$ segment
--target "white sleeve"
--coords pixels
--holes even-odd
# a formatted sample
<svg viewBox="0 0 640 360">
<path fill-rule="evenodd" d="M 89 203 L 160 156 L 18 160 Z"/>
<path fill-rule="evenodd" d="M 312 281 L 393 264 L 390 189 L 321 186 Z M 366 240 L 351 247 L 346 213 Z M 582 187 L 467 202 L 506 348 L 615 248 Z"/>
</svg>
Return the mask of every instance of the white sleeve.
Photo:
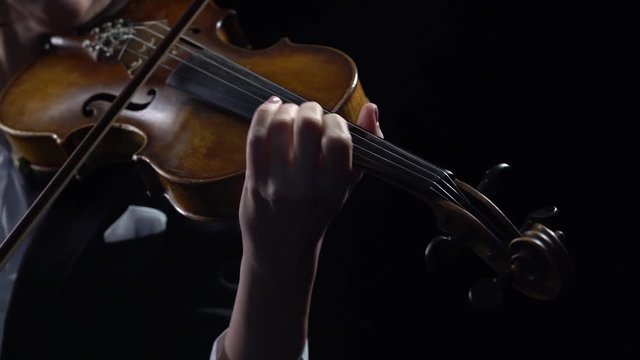
<svg viewBox="0 0 640 360">
<path fill-rule="evenodd" d="M 223 346 L 222 345 L 227 332 L 227 329 L 218 336 L 213 345 L 212 351 L 211 353 L 210 360 L 217 360 L 221 359 L 221 355 L 223 350 Z M 300 360 L 309 360 L 308 351 L 308 341 L 306 341 L 304 350 L 302 356 Z"/>
<path fill-rule="evenodd" d="M 223 342 L 227 332 L 227 330 L 224 330 L 216 339 L 213 345 L 213 347 L 211 353 L 210 360 L 217 360 L 221 358 L 221 355 L 223 350 L 221 345 Z"/>
</svg>

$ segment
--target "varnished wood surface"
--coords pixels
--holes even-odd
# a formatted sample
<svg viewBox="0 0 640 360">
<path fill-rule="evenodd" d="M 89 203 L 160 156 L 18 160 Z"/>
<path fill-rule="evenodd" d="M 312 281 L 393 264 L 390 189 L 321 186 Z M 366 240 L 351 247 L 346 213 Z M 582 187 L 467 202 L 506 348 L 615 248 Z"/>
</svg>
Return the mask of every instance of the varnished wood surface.
<svg viewBox="0 0 640 360">
<path fill-rule="evenodd" d="M 117 160 L 122 159 L 122 148 L 137 150 L 130 157 L 144 163 L 149 183 L 156 184 L 180 211 L 197 218 L 235 215 L 245 163 L 245 140 L 249 122 L 203 104 L 174 89 L 163 86 L 167 71 L 159 71 L 134 98 L 133 102 L 147 102 L 147 89 L 156 88 L 157 96 L 145 111 L 124 111 L 114 126 L 125 131 L 112 132 L 109 143 L 102 146 L 99 157 L 106 160 L 112 152 Z M 83 104 L 91 95 L 99 93 L 117 94 L 129 79 L 124 67 L 116 62 L 95 62 L 88 57 L 50 52 L 16 78 L 0 99 L 0 126 L 8 134 L 16 155 L 22 157 L 37 169 L 56 169 L 66 158 L 66 154 L 73 146 L 69 144 L 95 122 L 108 107 L 106 102 L 95 103 L 93 116 L 86 118 L 81 111 Z M 194 22 L 189 37 L 253 71 L 307 99 L 319 102 L 325 109 L 339 113 L 354 122 L 360 108 L 367 100 L 357 78 L 356 66 L 344 53 L 327 47 L 299 45 L 283 40 L 268 49 L 254 51 L 229 44 L 227 40 L 241 38 L 225 31 L 234 21 L 232 12 L 218 9 L 211 3 Z M 169 2 L 135 1 L 129 7 L 123 17 L 136 21 L 167 19 L 169 24 L 175 22 L 188 2 Z M 224 189 L 224 195 L 217 194 L 219 187 Z M 220 180 L 226 185 L 215 185 Z"/>
</svg>

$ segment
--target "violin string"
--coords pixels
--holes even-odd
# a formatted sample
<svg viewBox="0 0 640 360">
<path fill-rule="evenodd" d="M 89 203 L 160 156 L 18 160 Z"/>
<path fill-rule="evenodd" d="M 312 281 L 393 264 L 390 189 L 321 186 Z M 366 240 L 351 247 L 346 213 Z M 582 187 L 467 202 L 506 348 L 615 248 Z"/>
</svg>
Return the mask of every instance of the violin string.
<svg viewBox="0 0 640 360">
<path fill-rule="evenodd" d="M 432 184 L 429 189 L 440 196 L 459 205 L 459 200 L 455 195 L 459 196 L 456 190 L 449 184 L 428 169 L 414 163 L 413 165 L 419 169 L 427 172 L 431 175 L 435 176 L 437 180 L 430 179 L 390 160 L 381 155 L 376 153 L 377 148 L 408 162 L 408 160 L 383 148 L 368 140 L 364 137 L 351 132 L 352 136 L 363 141 L 363 144 L 374 145 L 368 149 L 355 143 L 354 147 L 373 155 L 378 160 L 370 159 L 383 167 L 378 167 L 378 170 L 384 173 L 394 173 L 399 176 L 398 171 L 393 171 L 393 167 L 399 167 L 406 172 L 423 179 Z M 195 69 L 210 77 L 215 78 L 260 101 L 264 101 L 267 99 L 262 99 L 220 78 L 193 64 L 186 60 L 172 54 L 168 53 L 168 55 L 177 61 Z M 176 45 L 184 49 L 195 56 L 199 56 L 209 61 L 209 59 L 194 51 L 181 45 Z M 149 47 L 154 48 L 154 45 L 136 36 L 131 37 Z M 439 181 L 444 182 L 455 194 L 454 196 L 442 187 Z M 134 50 L 129 50 L 139 56 L 145 58 L 145 56 Z M 410 180 L 411 176 L 404 176 L 404 180 Z M 388 164 L 387 167 L 379 161 L 382 160 Z M 414 184 L 422 185 L 420 182 L 413 181 Z M 261 85 L 252 82 L 256 87 Z M 212 63 L 216 66 L 220 66 L 218 63 Z M 172 67 L 165 66 L 170 69 Z M 239 75 L 234 73 L 234 75 L 241 76 Z M 264 90 L 269 90 L 262 87 Z M 350 125 L 353 124 L 346 122 Z"/>
<path fill-rule="evenodd" d="M 203 52 L 208 50 L 210 55 L 223 62 L 221 65 L 212 59 L 181 44 L 176 44 L 176 47 L 180 47 L 191 54 L 200 58 L 216 67 L 225 71 L 241 79 L 250 83 L 254 86 L 275 95 L 272 90 L 234 71 L 227 67 L 232 67 L 239 71 L 249 72 L 249 74 L 264 81 L 270 86 L 276 87 L 292 95 L 298 97 L 296 95 L 281 87 L 265 78 L 261 77 L 222 55 L 208 49 L 194 40 L 183 35 L 182 38 L 192 44 L 201 48 Z M 371 144 L 392 155 L 396 156 L 400 161 L 404 161 L 437 178 L 436 182 L 441 181 L 460 199 L 464 199 L 450 177 L 445 171 L 434 166 L 426 162 L 422 159 L 402 149 L 385 142 L 376 141 Z M 136 26 L 136 28 L 144 30 L 161 39 L 164 35 L 146 26 Z M 353 132 L 361 129 L 357 126 L 347 122 L 352 134 L 356 137 L 363 137 Z M 171 29 L 164 24 L 158 23 L 157 25 L 167 31 Z M 292 99 L 282 96 L 285 101 L 296 103 Z M 248 94 L 247 92 L 235 86 L 233 87 Z M 261 101 L 267 100 L 252 96 Z M 367 131 L 362 133 L 366 135 L 370 135 Z M 368 141 L 365 137 L 362 141 Z M 213 74 L 208 75 L 216 78 Z M 198 68 L 195 64 L 193 67 Z M 325 113 L 329 113 L 325 109 Z M 429 171 L 429 167 L 433 169 Z M 405 158 L 399 155 L 402 154 Z M 413 163 L 409 160 L 412 159 Z"/>
<path fill-rule="evenodd" d="M 179 43 L 175 45 L 181 48 L 193 55 L 243 80 L 248 82 L 257 87 L 267 91 L 272 91 L 261 84 L 255 82 L 239 73 L 237 73 L 228 67 L 232 67 L 239 71 L 247 72 L 251 75 L 266 82 L 270 86 L 278 87 L 296 97 L 296 95 L 283 88 L 267 79 L 260 76 L 252 72 L 239 64 L 212 50 L 204 46 L 191 38 L 183 35 L 182 39 L 202 49 L 202 52 L 208 52 L 210 55 L 225 63 L 216 63 L 213 58 L 207 57 L 196 51 Z M 400 152 L 404 155 L 418 162 L 425 162 L 424 160 L 400 148 L 394 149 Z M 150 33 L 155 36 L 162 38 L 163 34 L 157 32 L 146 26 L 138 27 Z M 426 164 L 441 175 L 451 180 L 445 171 L 430 164 Z M 371 144 L 386 150 L 383 146 L 389 143 L 383 142 L 379 144 Z M 160 23 L 158 25 L 167 31 L 172 30 L 167 26 Z M 292 99 L 285 98 L 286 101 L 293 102 Z M 437 176 L 438 175 L 430 171 L 430 173 Z M 324 109 L 325 113 L 330 112 Z M 354 124 L 349 123 L 351 127 Z M 455 191 L 456 189 L 451 189 Z"/>
<path fill-rule="evenodd" d="M 397 176 L 403 174 L 398 174 L 398 171 L 393 171 L 393 167 L 399 167 L 406 172 L 423 179 L 430 183 L 429 189 L 440 196 L 453 202 L 459 204 L 458 199 L 445 190 L 438 182 L 433 180 L 395 163 L 381 155 L 376 153 L 376 149 L 360 146 L 356 143 L 354 143 L 354 147 L 373 155 L 373 156 L 379 160 L 370 159 L 380 166 L 376 169 L 383 173 L 393 173 Z M 172 54 L 167 55 L 171 57 L 177 61 L 193 68 L 208 76 L 215 78 L 257 99 L 258 100 L 265 101 L 249 93 L 238 87 L 223 80 L 193 64 L 186 60 Z M 366 144 L 372 145 L 372 142 L 361 136 L 352 132 L 351 134 L 356 138 L 360 139 Z M 153 44 L 134 36 L 133 39 L 140 42 L 149 47 L 153 47 Z M 405 181 L 409 181 L 417 185 L 422 185 L 422 182 L 412 181 L 410 176 L 404 176 Z M 146 56 L 134 50 L 128 50 L 143 58 Z M 387 166 L 380 162 L 380 159 L 388 164 Z M 429 171 L 428 169 L 419 168 L 422 170 Z M 170 66 L 165 66 L 169 69 L 173 69 Z M 371 166 L 371 163 L 367 164 Z"/>
<path fill-rule="evenodd" d="M 390 168 L 385 168 L 381 163 L 362 154 L 354 153 L 354 158 L 357 158 L 361 164 L 366 165 L 375 170 L 385 172 L 390 172 L 394 170 Z M 142 58 L 145 58 L 145 55 L 137 51 L 127 48 L 124 50 Z M 173 72 L 175 69 L 165 64 L 161 64 L 159 65 Z M 438 191 L 438 189 L 430 188 L 433 191 L 444 198 L 446 196 Z M 405 181 L 411 181 L 411 178 L 404 176 Z M 397 177 L 403 175 L 396 172 Z M 370 152 L 366 148 L 365 151 Z M 379 166 L 382 165 L 382 168 Z"/>
<path fill-rule="evenodd" d="M 382 142 L 375 136 L 376 142 L 369 140 L 368 138 L 374 139 L 370 133 L 359 127 L 347 122 L 352 136 L 370 147 L 370 150 L 354 141 L 353 145 L 355 149 L 359 149 L 373 155 L 375 159 L 360 156 L 354 150 L 354 158 L 358 159 L 360 163 L 378 171 L 383 174 L 393 174 L 398 177 L 402 177 L 404 181 L 419 186 L 423 186 L 422 182 L 416 181 L 415 177 L 421 178 L 430 183 L 429 190 L 459 206 L 465 207 L 484 220 L 498 234 L 500 238 L 509 233 L 496 224 L 491 218 L 478 209 L 463 196 L 459 192 L 449 176 L 444 170 L 438 169 L 445 177 L 437 176 L 430 169 L 420 164 L 425 163 L 433 168 L 430 164 L 412 154 L 394 146 L 392 149 L 397 151 L 392 151 L 379 144 L 390 146 L 390 143 Z M 245 81 L 274 95 L 271 90 L 241 75 L 203 55 L 202 54 L 180 44 L 175 45 L 180 48 Z M 210 73 L 185 59 L 170 54 L 174 59 L 234 88 L 260 101 L 266 101 L 262 99 Z M 436 177 L 436 181 L 392 161 L 383 155 L 376 153 L 376 148 L 396 157 L 401 161 L 431 175 Z M 241 70 L 248 71 L 237 64 L 215 53 L 211 53 L 217 57 L 221 58 L 231 65 Z M 155 46 L 135 36 L 137 41 L 153 48 Z M 163 36 L 145 27 L 145 30 L 157 36 Z M 452 190 L 452 194 L 442 187 L 441 183 Z M 194 41 L 183 36 L 186 40 L 203 48 Z M 261 78 L 269 84 L 274 84 L 266 79 Z M 356 131 L 361 131 L 363 136 L 359 135 Z M 380 160 L 387 163 L 386 167 Z M 281 96 L 286 100 L 286 96 Z"/>
<path fill-rule="evenodd" d="M 399 161 L 403 161 L 418 168 L 421 171 L 425 171 L 437 179 L 432 182 L 441 182 L 453 192 L 459 199 L 463 200 L 464 198 L 453 183 L 452 179 L 445 171 L 434 166 L 428 163 L 416 156 L 402 149 L 385 142 L 375 142 L 369 141 L 365 138 L 362 140 L 392 155 L 397 157 Z M 239 71 L 247 72 L 251 75 L 266 82 L 268 86 L 276 87 L 293 96 L 297 97 L 296 95 L 266 79 L 261 77 L 236 63 L 213 51 L 209 51 L 209 55 L 216 58 L 223 63 L 217 63 L 213 59 L 180 44 L 176 44 L 176 47 L 180 47 L 191 54 L 200 58 L 218 68 L 251 84 L 257 88 L 267 91 L 271 95 L 275 95 L 272 90 L 233 71 L 228 67 L 232 67 Z M 157 32 L 146 26 L 137 26 L 136 28 L 141 29 L 150 33 L 155 36 L 162 38 L 163 34 Z M 362 129 L 348 122 L 347 122 L 350 132 L 357 138 L 363 137 L 354 132 Z M 208 49 L 195 41 L 185 36 L 181 37 L 192 44 L 201 48 L 203 52 Z M 279 95 L 286 101 L 296 103 L 292 99 L 288 99 L 286 95 L 285 96 Z M 162 24 L 156 24 L 169 32 L 170 28 Z M 232 85 L 236 89 L 250 95 L 247 91 Z M 223 80 L 215 76 L 215 75 L 207 74 L 221 81 Z M 252 96 L 261 101 L 267 100 Z M 364 135 L 369 135 L 368 132 L 363 132 Z M 198 68 L 197 64 L 191 67 Z M 148 44 L 148 46 L 153 46 L 153 44 Z M 301 102 L 305 100 L 300 98 Z M 325 109 L 325 113 L 329 113 Z"/>
<path fill-rule="evenodd" d="M 460 206 L 464 204 L 466 208 L 485 220 L 498 234 L 503 235 L 510 233 L 510 231 L 504 231 L 492 221 L 490 216 L 479 210 L 461 193 L 447 172 L 438 168 L 413 154 L 387 142 L 383 141 L 361 128 L 347 121 L 351 135 L 369 146 L 371 150 L 361 146 L 354 142 L 353 146 L 367 152 L 388 163 L 389 167 L 379 170 L 388 173 L 395 167 L 399 167 L 403 171 L 428 181 L 439 189 L 442 193 L 430 186 L 432 191 Z M 228 73 L 250 83 L 254 86 L 277 96 L 272 90 L 234 71 L 228 67 L 247 72 L 258 79 L 265 81 L 268 85 L 279 88 L 295 97 L 299 97 L 274 83 L 254 73 L 231 60 L 200 44 L 196 41 L 182 34 L 182 39 L 200 48 L 200 52 L 194 50 L 179 43 L 176 46 Z M 395 162 L 382 155 L 376 153 L 376 148 L 384 154 L 392 155 L 398 160 L 436 178 L 430 179 Z M 268 99 L 262 99 L 209 73 L 207 75 L 226 83 L 240 91 L 261 101 L 265 101 Z M 144 30 L 162 39 L 164 35 L 157 32 L 145 26 Z M 211 58 L 204 56 L 201 52 L 208 51 L 209 55 L 223 61 L 221 65 Z M 182 62 L 202 71 L 197 65 L 190 64 L 188 60 L 181 59 Z M 285 101 L 297 103 L 286 96 L 281 96 Z M 168 31 L 172 30 L 167 26 L 160 23 L 158 25 Z M 405 176 L 405 180 L 414 180 L 409 176 Z M 448 192 L 443 186 L 450 189 L 453 195 Z M 410 181 L 415 184 L 423 185 L 416 181 Z M 400 174 L 395 171 L 396 176 Z M 328 114 L 327 110 L 323 111 Z M 374 141 L 368 139 L 376 139 Z M 361 135 L 356 132 L 361 132 Z"/>
<path fill-rule="evenodd" d="M 142 58 L 146 59 L 146 55 L 143 54 L 135 50 L 129 49 L 127 46 L 124 50 L 124 51 L 129 52 L 141 58 Z M 164 64 L 159 64 L 159 66 L 160 66 L 167 69 L 172 72 L 176 70 L 168 65 Z"/>
</svg>

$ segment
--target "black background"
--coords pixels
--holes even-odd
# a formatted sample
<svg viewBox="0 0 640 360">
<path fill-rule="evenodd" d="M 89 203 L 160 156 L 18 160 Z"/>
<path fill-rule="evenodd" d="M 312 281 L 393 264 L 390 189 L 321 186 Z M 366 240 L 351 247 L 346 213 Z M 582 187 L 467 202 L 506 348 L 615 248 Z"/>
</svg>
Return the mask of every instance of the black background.
<svg viewBox="0 0 640 360">
<path fill-rule="evenodd" d="M 365 177 L 329 231 L 324 246 L 314 297 L 310 340 L 313 359 L 358 358 L 427 358 L 441 353 L 449 356 L 514 357 L 599 354 L 628 356 L 637 353 L 640 339 L 637 311 L 635 256 L 638 247 L 631 216 L 635 211 L 632 151 L 635 140 L 631 125 L 637 118 L 638 81 L 637 26 L 633 9 L 608 2 L 584 1 L 429 0 L 419 1 L 228 1 L 218 1 L 221 6 L 236 9 L 244 30 L 256 48 L 269 46 L 285 36 L 298 43 L 322 44 L 342 50 L 354 59 L 367 96 L 380 107 L 382 129 L 387 139 L 455 173 L 460 180 L 477 185 L 486 169 L 503 161 L 513 166 L 494 200 L 518 226 L 527 213 L 550 204 L 558 206 L 561 214 L 556 226 L 567 234 L 567 246 L 576 267 L 576 276 L 561 298 L 547 303 L 528 299 L 513 291 L 507 292 L 505 305 L 494 311 L 479 311 L 471 307 L 466 299 L 469 286 L 480 277 L 492 275 L 471 253 L 461 255 L 448 271 L 432 273 L 424 266 L 424 248 L 437 232 L 433 216 L 426 206 L 413 197 L 378 180 Z"/>
<path fill-rule="evenodd" d="M 380 121 L 387 140 L 455 173 L 457 178 L 475 186 L 486 169 L 503 161 L 513 166 L 492 199 L 519 226 L 529 212 L 554 204 L 561 212 L 554 228 L 566 232 L 566 246 L 575 264 L 576 276 L 559 299 L 545 302 L 530 299 L 512 290 L 506 292 L 504 306 L 487 312 L 473 308 L 467 300 L 469 287 L 479 278 L 494 276 L 476 256 L 467 251 L 450 263 L 450 269 L 434 272 L 425 267 L 424 250 L 437 232 L 435 218 L 427 206 L 409 194 L 375 178 L 365 176 L 331 226 L 325 239 L 312 305 L 310 339 L 311 359 L 418 359 L 452 357 L 530 358 L 599 355 L 609 358 L 638 358 L 640 339 L 637 284 L 636 185 L 634 154 L 639 72 L 637 13 L 630 7 L 602 1 L 429 0 L 277 1 L 217 0 L 219 6 L 237 9 L 239 21 L 255 48 L 269 47 L 285 36 L 297 43 L 320 44 L 340 49 L 354 59 L 367 96 L 380 107 Z M 208 358 L 212 339 L 226 326 L 227 317 L 192 312 L 192 308 L 230 308 L 232 296 L 209 288 L 220 264 L 240 257 L 236 228 L 217 233 L 218 241 L 211 241 L 210 227 L 180 219 L 189 226 L 176 226 L 166 249 L 158 239 L 89 248 L 57 303 L 23 292 L 25 314 L 39 322 L 38 313 L 51 320 L 39 347 L 15 337 L 16 349 L 26 348 L 55 357 L 70 358 L 69 353 L 91 354 L 92 358 L 143 358 L 151 343 L 157 358 Z M 58 227 L 95 216 L 61 203 Z M 81 189 L 70 199 L 103 213 Z M 84 184 L 104 203 L 114 196 L 89 182 Z M 76 238 L 84 238 L 83 232 L 69 228 Z M 17 316 L 17 324 L 37 334 Z M 46 230 L 41 243 L 50 244 Z M 97 175 L 99 185 L 110 181 Z M 42 258 L 56 259 L 45 251 Z"/>
</svg>

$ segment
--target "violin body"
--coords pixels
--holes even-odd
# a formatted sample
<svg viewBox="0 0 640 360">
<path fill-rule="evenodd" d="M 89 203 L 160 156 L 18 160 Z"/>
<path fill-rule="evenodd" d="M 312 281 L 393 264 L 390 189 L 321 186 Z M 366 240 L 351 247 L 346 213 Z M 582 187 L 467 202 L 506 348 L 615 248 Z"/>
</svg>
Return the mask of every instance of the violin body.
<svg viewBox="0 0 640 360">
<path fill-rule="evenodd" d="M 120 115 L 85 169 L 110 162 L 134 160 L 140 167 L 151 192 L 164 194 L 181 213 L 196 219 L 207 220 L 237 215 L 245 165 L 246 132 L 250 123 L 228 111 L 206 104 L 175 88 L 165 85 L 171 72 L 161 67 L 134 96 L 129 106 Z M 96 59 L 76 46 L 52 45 L 48 52 L 15 78 L 0 97 L 0 125 L 11 143 L 15 156 L 37 170 L 54 170 L 61 166 L 78 143 L 109 106 L 111 101 L 130 80 L 131 69 L 126 66 L 143 58 L 128 56 L 117 61 Z M 198 43 L 305 98 L 317 101 L 326 109 L 339 113 L 352 122 L 367 99 L 358 81 L 355 63 L 343 53 L 329 47 L 291 44 L 286 38 L 268 49 L 250 50 L 244 42 L 233 11 L 220 9 L 211 1 L 190 26 L 188 37 Z M 120 16 L 133 22 L 165 19 L 168 27 L 174 25 L 190 1 L 131 1 Z M 141 54 L 154 49 L 137 46 Z M 165 63 L 175 67 L 175 60 L 167 58 Z"/>
</svg>

